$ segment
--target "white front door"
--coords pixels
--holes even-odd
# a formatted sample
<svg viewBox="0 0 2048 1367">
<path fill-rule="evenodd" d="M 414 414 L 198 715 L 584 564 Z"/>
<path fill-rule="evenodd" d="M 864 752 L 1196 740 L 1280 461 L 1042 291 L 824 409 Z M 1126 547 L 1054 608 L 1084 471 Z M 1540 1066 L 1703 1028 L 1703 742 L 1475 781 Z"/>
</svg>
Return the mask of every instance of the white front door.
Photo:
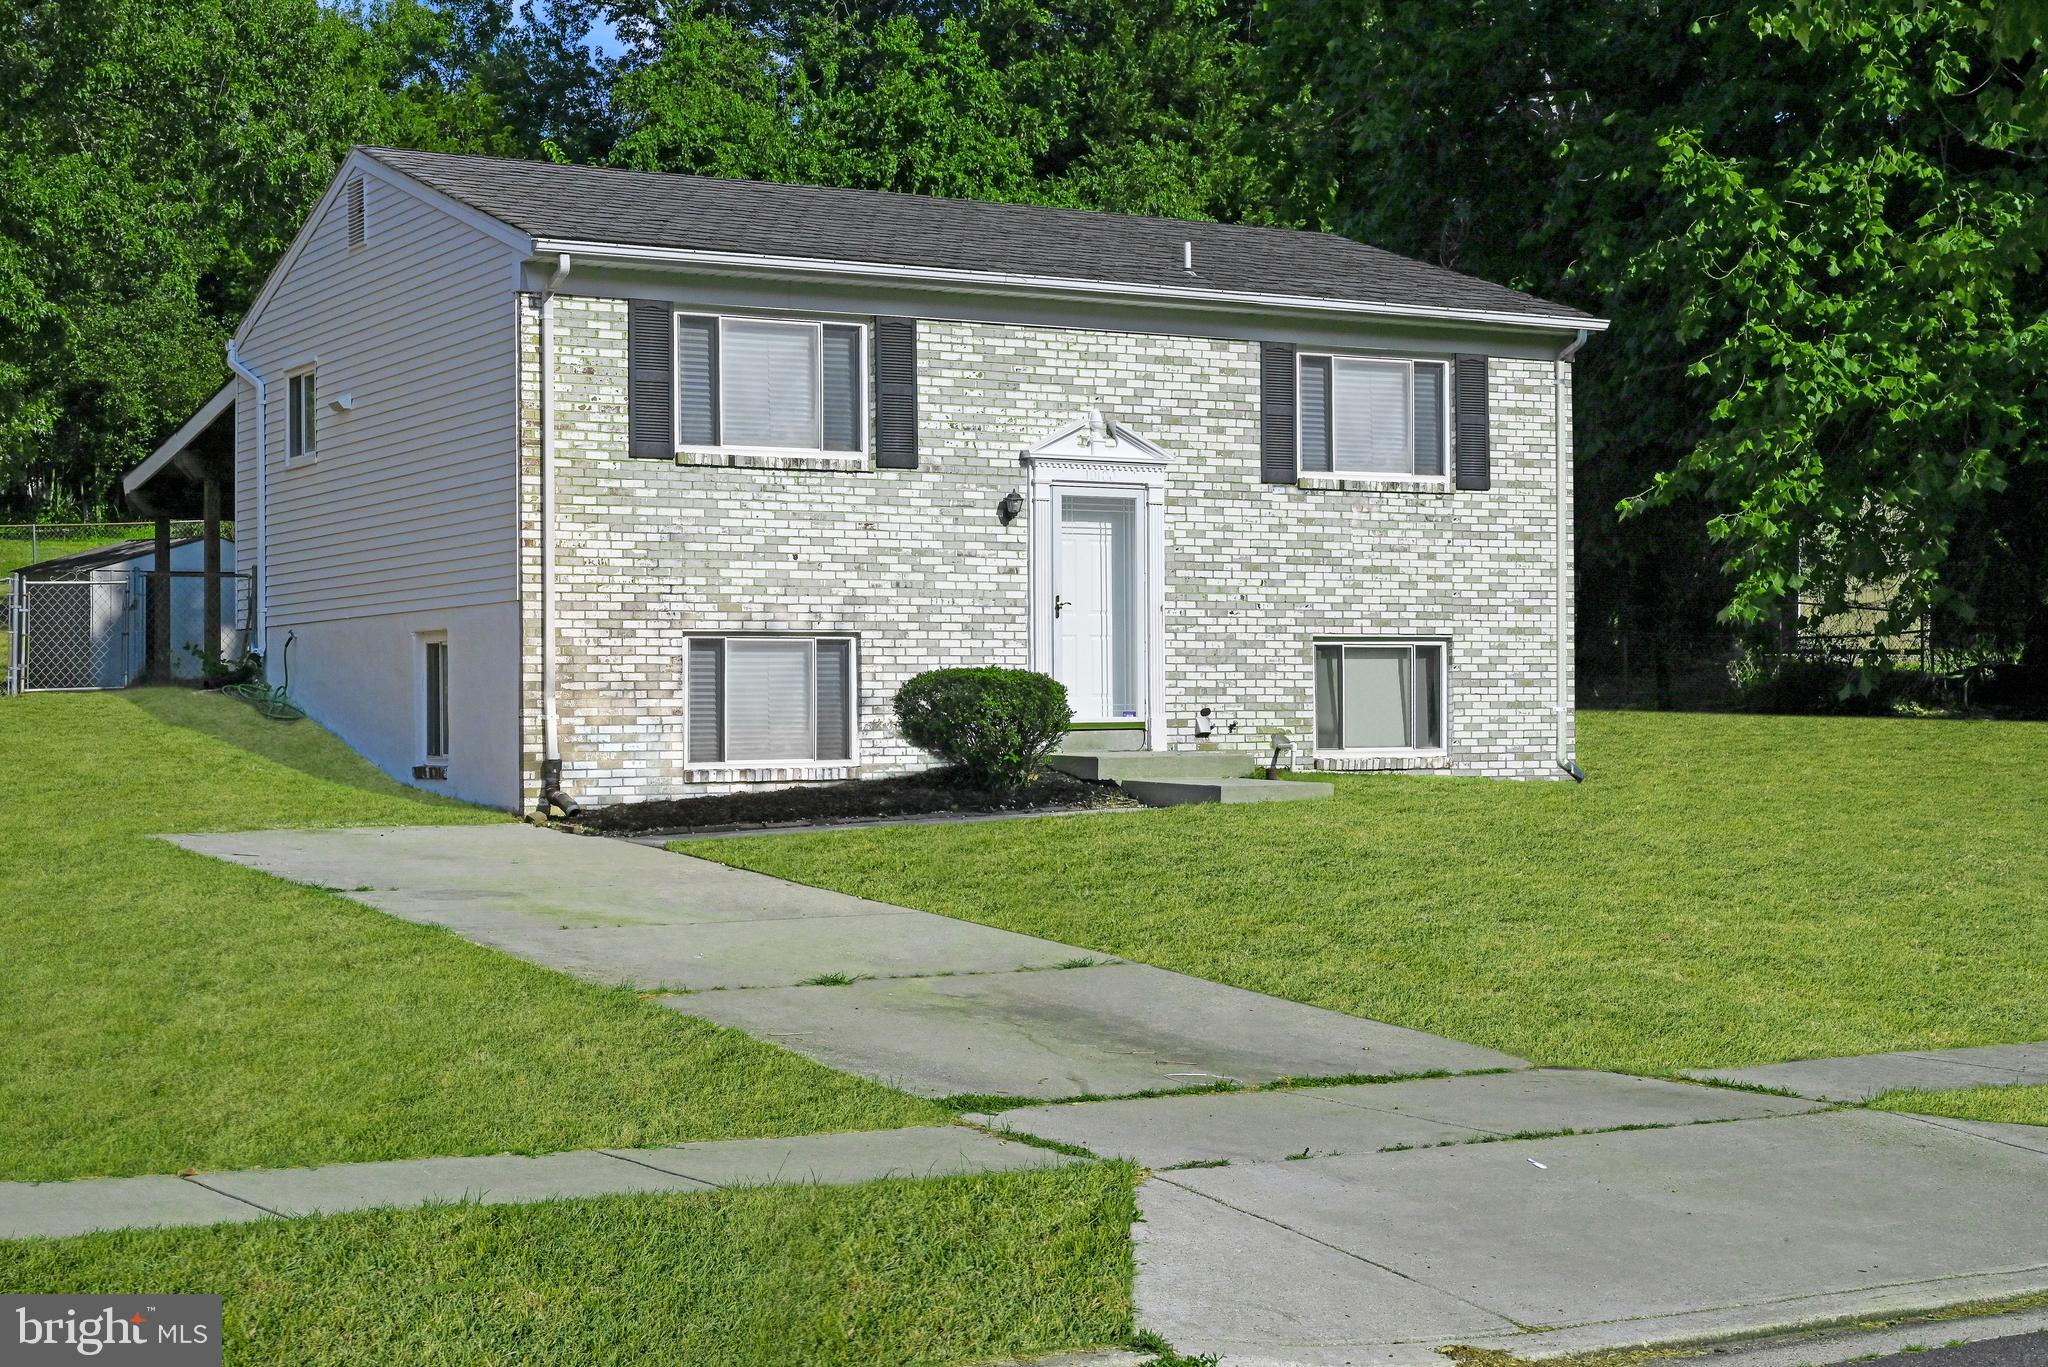
<svg viewBox="0 0 2048 1367">
<path fill-rule="evenodd" d="M 1082 493 L 1059 490 L 1055 500 L 1056 523 L 1053 614 L 1054 674 L 1067 688 L 1075 719 L 1082 721 L 1135 720 L 1143 718 L 1144 622 L 1139 495 L 1119 492 Z"/>
</svg>

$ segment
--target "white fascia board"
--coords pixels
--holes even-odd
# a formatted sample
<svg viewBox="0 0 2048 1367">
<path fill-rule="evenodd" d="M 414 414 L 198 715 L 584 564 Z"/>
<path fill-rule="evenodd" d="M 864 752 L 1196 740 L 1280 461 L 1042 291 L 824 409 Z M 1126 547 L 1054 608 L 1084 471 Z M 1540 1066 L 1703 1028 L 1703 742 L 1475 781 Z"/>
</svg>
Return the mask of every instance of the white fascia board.
<svg viewBox="0 0 2048 1367">
<path fill-rule="evenodd" d="M 537 249 L 529 235 L 384 164 L 359 147 L 352 150 L 301 225 L 295 237 L 265 281 L 234 332 L 232 340 L 241 345 L 312 236 L 314 230 L 355 173 L 420 198 L 518 253 L 522 258 L 533 255 Z"/>
<path fill-rule="evenodd" d="M 1410 319 L 1578 333 L 1604 331 L 1609 325 L 1605 319 L 1560 317 L 1154 285 L 1133 284 L 889 264 L 630 246 L 593 242 L 540 239 L 534 242 L 534 255 L 568 254 L 588 260 L 629 265 L 675 265 L 731 274 L 826 278 L 857 278 L 880 282 L 902 282 L 958 292 L 1080 297 L 1119 297 L 1163 305 L 1211 308 L 1221 306 L 1256 310 Z"/>
<path fill-rule="evenodd" d="M 231 378 L 146 459 L 122 478 L 123 493 L 132 493 L 144 485 L 174 459 L 234 401 L 238 379 Z"/>
</svg>

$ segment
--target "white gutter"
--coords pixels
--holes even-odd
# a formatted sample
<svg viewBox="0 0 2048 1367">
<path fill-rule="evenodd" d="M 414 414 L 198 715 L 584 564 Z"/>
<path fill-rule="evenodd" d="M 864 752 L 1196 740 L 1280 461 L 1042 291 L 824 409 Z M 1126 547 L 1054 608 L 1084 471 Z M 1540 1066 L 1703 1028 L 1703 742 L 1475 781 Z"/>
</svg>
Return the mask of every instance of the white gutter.
<svg viewBox="0 0 2048 1367">
<path fill-rule="evenodd" d="M 563 251 L 539 298 L 540 382 L 539 394 L 541 442 L 539 511 L 541 560 L 540 613 L 543 744 L 542 812 L 548 809 L 547 787 L 559 783 L 558 717 L 556 695 L 554 496 L 555 450 L 554 398 L 555 340 L 551 317 L 555 292 L 571 270 L 571 255 Z"/>
<path fill-rule="evenodd" d="M 1590 329 L 1580 328 L 1575 339 L 1560 352 L 1554 363 L 1554 401 L 1557 517 L 1555 578 L 1556 686 L 1556 763 L 1577 781 L 1584 781 L 1570 747 L 1571 694 L 1569 684 L 1573 646 L 1570 631 L 1570 570 L 1572 507 L 1570 490 L 1573 459 L 1567 455 L 1568 414 L 1566 404 L 1569 367 L 1576 352 L 1588 341 Z"/>
<path fill-rule="evenodd" d="M 1343 300 L 1279 294 L 1239 292 L 1170 285 L 1150 285 L 891 264 L 609 244 L 597 242 L 542 239 L 535 242 L 536 255 L 569 254 L 600 261 L 633 264 L 688 266 L 741 275 L 850 277 L 917 284 L 952 291 L 1070 296 L 1109 296 L 1189 307 L 1230 306 L 1252 309 L 1386 317 L 1589 333 L 1607 329 L 1607 320 Z"/>
<path fill-rule="evenodd" d="M 255 451 L 256 557 L 254 591 L 254 650 L 260 653 L 265 649 L 267 640 L 267 418 L 266 383 L 262 376 L 242 361 L 235 341 L 231 339 L 226 346 L 226 359 L 231 371 L 252 385 L 255 391 Z"/>
</svg>

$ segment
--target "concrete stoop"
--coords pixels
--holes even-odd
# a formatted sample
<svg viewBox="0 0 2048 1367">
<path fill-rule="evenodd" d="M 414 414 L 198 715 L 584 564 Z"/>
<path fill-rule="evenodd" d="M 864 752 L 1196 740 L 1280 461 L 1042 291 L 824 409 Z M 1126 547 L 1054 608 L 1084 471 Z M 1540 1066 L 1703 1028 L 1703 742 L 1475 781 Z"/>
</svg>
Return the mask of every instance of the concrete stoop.
<svg viewBox="0 0 2048 1367">
<path fill-rule="evenodd" d="M 1048 757 L 1048 765 L 1089 781 L 1113 782 L 1143 803 L 1157 807 L 1199 803 L 1243 803 L 1316 799 L 1331 796 L 1334 786 L 1325 782 L 1300 782 L 1253 777 L 1259 770 L 1258 757 L 1244 751 L 1076 752 L 1069 750 Z"/>
</svg>

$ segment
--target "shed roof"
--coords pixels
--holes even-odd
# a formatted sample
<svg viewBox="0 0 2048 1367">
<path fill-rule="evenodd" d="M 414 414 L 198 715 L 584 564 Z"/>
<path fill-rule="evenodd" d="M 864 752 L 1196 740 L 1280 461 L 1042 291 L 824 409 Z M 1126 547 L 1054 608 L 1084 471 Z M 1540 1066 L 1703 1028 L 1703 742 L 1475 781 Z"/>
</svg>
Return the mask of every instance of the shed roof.
<svg viewBox="0 0 2048 1367">
<path fill-rule="evenodd" d="M 1576 309 L 1333 234 L 861 190 L 780 184 L 383 148 L 364 148 L 378 162 L 535 239 L 898 268 L 927 268 L 1148 290 L 1201 290 L 1219 294 L 1475 314 L 1528 324 L 1604 326 L 1600 319 Z"/>
<path fill-rule="evenodd" d="M 154 544 L 152 540 L 141 539 L 111 543 L 61 556 L 47 558 L 22 567 L 16 572 L 26 579 L 62 579 L 84 575 L 98 570 L 118 568 L 133 560 L 154 558 Z M 196 542 L 197 537 L 173 539 L 173 549 Z"/>
</svg>

